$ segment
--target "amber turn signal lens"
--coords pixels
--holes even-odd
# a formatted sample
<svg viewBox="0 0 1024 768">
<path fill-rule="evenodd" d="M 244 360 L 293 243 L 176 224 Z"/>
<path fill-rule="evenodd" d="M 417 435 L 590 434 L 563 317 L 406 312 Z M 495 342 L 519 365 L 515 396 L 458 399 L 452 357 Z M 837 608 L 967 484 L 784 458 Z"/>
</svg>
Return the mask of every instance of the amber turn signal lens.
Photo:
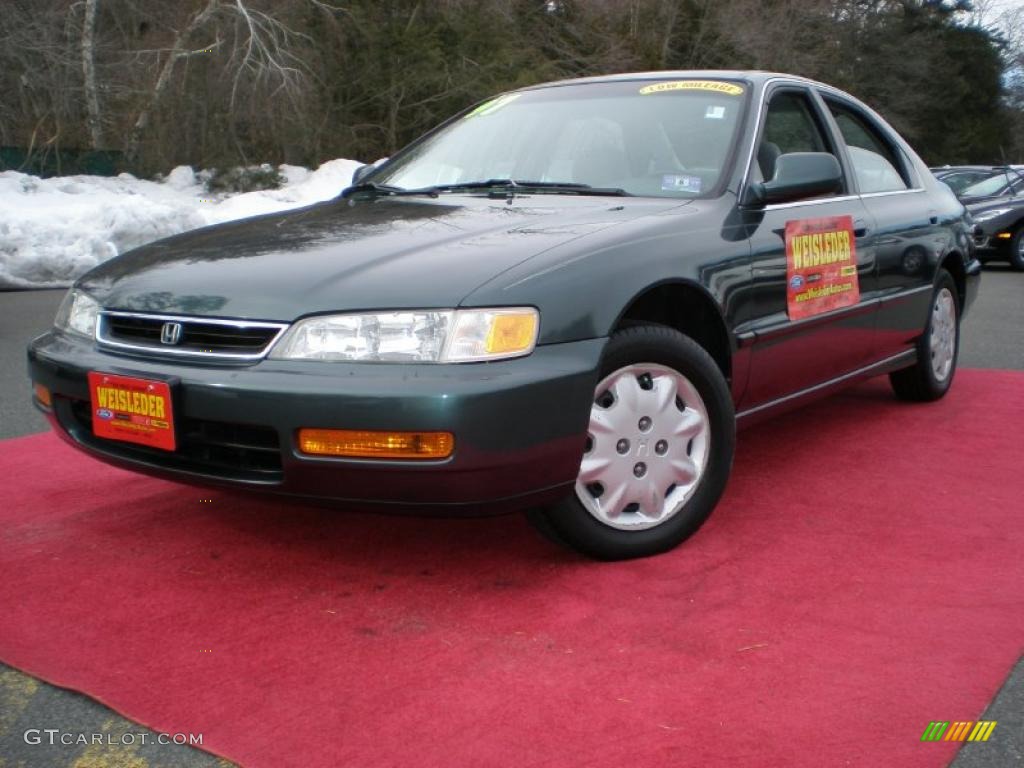
<svg viewBox="0 0 1024 768">
<path fill-rule="evenodd" d="M 52 408 L 52 398 L 50 390 L 46 387 L 37 383 L 34 386 L 34 392 L 36 400 L 41 404 L 48 408 Z"/>
<path fill-rule="evenodd" d="M 488 354 L 504 354 L 521 352 L 530 349 L 535 340 L 537 329 L 537 317 L 535 313 L 528 314 L 500 314 L 494 317 L 486 339 L 485 347 Z"/>
<path fill-rule="evenodd" d="M 1013 234 L 1009 232 L 1001 232 L 996 235 L 997 238 L 1002 239 L 1009 239 L 1013 237 Z"/>
<path fill-rule="evenodd" d="M 454 447 L 454 436 L 448 432 L 398 432 L 326 429 L 300 429 L 298 435 L 299 448 L 303 453 L 315 455 L 361 458 L 396 459 L 444 459 L 452 454 Z"/>
</svg>

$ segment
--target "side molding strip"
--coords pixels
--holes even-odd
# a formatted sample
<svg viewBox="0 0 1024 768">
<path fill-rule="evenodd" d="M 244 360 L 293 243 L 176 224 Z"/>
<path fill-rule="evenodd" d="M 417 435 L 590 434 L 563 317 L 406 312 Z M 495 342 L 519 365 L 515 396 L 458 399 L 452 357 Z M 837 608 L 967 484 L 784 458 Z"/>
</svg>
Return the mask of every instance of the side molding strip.
<svg viewBox="0 0 1024 768">
<path fill-rule="evenodd" d="M 905 361 L 912 361 L 916 355 L 916 349 L 910 349 L 862 368 L 802 390 L 740 412 L 736 415 L 736 419 L 740 420 L 754 415 L 766 410 L 780 406 L 794 400 L 808 396 L 857 378 L 870 376 L 874 373 L 881 373 L 895 365 Z"/>
</svg>

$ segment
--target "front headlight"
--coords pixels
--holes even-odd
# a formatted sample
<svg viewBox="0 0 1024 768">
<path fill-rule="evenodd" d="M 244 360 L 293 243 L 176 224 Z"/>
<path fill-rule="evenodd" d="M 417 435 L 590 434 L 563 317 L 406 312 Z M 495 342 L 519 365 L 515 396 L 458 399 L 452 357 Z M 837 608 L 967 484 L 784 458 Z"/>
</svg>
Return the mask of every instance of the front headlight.
<svg viewBox="0 0 1024 768">
<path fill-rule="evenodd" d="M 67 293 L 58 309 L 53 325 L 60 330 L 76 333 L 94 339 L 97 319 L 100 306 L 94 299 L 82 291 L 72 288 Z"/>
<path fill-rule="evenodd" d="M 317 316 L 298 321 L 285 334 L 268 355 L 273 359 L 376 362 L 465 362 L 503 359 L 531 354 L 535 345 L 539 328 L 539 314 L 534 308 L 496 308 L 467 310 L 421 310 Z"/>
<path fill-rule="evenodd" d="M 1010 208 L 998 208 L 974 214 L 972 214 L 972 217 L 975 222 L 984 222 L 1003 215 L 1013 210 Z"/>
</svg>

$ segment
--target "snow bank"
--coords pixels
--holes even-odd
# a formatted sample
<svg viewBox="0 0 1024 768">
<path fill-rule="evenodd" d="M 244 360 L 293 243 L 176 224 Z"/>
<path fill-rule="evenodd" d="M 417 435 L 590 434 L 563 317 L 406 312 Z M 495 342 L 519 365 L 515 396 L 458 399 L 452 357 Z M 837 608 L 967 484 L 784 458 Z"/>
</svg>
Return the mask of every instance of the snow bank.
<svg viewBox="0 0 1024 768">
<path fill-rule="evenodd" d="M 356 161 L 340 159 L 327 162 L 314 171 L 286 164 L 278 169 L 287 181 L 280 189 L 228 195 L 211 195 L 203 189 L 204 172 L 198 174 L 186 166 L 175 168 L 160 182 L 140 180 L 126 173 L 117 177 L 75 176 L 44 179 L 12 171 L 0 172 L 0 288 L 66 286 L 78 276 L 99 263 L 139 245 L 197 227 L 304 206 L 335 197 L 350 182 L 353 171 L 362 164 Z"/>
</svg>

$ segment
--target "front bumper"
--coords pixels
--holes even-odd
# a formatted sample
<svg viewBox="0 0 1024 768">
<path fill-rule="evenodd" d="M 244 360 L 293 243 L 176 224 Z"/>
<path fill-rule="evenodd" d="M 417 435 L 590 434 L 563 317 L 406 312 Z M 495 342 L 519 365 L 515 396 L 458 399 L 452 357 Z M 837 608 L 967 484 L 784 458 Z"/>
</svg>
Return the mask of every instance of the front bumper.
<svg viewBox="0 0 1024 768">
<path fill-rule="evenodd" d="M 466 513 L 486 513 L 554 500 L 570 491 L 578 472 L 604 338 L 538 347 L 529 357 L 499 362 L 445 365 L 290 362 L 265 360 L 249 366 L 210 365 L 124 356 L 99 349 L 94 342 L 52 330 L 31 343 L 28 354 L 31 378 L 51 390 L 54 406 L 44 409 L 57 434 L 82 451 L 114 465 L 177 481 L 263 490 L 286 495 L 366 506 L 462 508 Z M 92 434 L 87 373 L 91 370 L 170 381 L 180 447 L 174 453 L 98 438 Z M 330 458 L 301 455 L 296 446 L 297 430 L 304 427 L 404 431 L 449 431 L 455 434 L 455 452 L 444 461 L 403 461 Z"/>
<path fill-rule="evenodd" d="M 974 237 L 975 255 L 982 262 L 993 260 L 1005 260 L 1010 254 L 1014 222 L 1005 222 L 998 220 L 994 222 L 986 222 L 977 226 Z"/>
<path fill-rule="evenodd" d="M 986 258 L 993 258 L 1000 257 L 1006 251 L 1008 247 L 993 236 L 985 235 L 975 235 L 975 252 L 978 258 L 983 261 Z"/>
</svg>

